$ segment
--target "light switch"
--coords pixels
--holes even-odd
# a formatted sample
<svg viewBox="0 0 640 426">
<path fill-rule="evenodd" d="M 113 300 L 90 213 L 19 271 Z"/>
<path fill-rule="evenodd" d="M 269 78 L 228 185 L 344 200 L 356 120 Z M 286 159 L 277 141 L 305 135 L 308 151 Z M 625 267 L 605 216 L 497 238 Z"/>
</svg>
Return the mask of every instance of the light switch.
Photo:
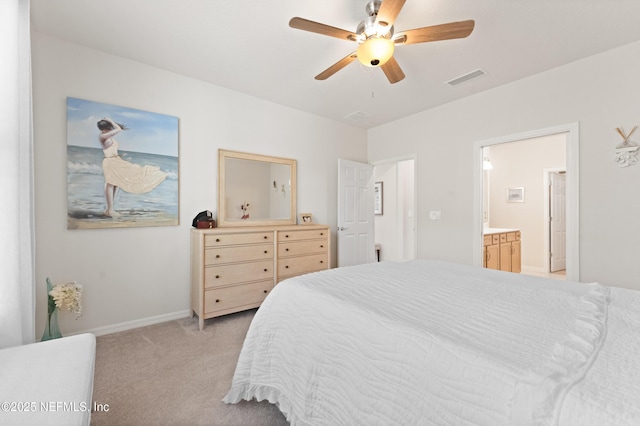
<svg viewBox="0 0 640 426">
<path fill-rule="evenodd" d="M 440 220 L 441 218 L 441 211 L 430 211 L 429 214 L 430 219 L 433 220 Z"/>
</svg>

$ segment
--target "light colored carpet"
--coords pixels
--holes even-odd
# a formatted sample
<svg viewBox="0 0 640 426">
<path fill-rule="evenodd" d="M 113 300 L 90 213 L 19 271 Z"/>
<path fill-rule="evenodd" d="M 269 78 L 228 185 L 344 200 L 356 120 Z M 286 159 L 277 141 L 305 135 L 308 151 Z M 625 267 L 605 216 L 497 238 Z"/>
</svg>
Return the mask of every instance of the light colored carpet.
<svg viewBox="0 0 640 426">
<path fill-rule="evenodd" d="M 91 422 L 92 426 L 197 425 L 247 426 L 254 425 L 288 425 L 287 421 L 276 406 L 266 402 L 246 401 L 233 405 L 224 404 L 221 400 L 229 389 L 242 343 L 256 310 L 251 310 L 205 321 L 205 327 L 202 332 L 198 331 L 197 318 L 188 318 L 97 337 L 96 361 L 93 400 L 99 407 L 108 405 L 108 411 L 93 412 Z"/>
</svg>

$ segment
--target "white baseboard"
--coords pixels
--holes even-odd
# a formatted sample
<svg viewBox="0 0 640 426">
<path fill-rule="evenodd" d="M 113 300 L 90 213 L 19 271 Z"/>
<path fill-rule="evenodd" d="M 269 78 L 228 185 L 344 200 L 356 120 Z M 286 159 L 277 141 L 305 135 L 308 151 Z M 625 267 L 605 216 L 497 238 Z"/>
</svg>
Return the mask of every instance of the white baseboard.
<svg viewBox="0 0 640 426">
<path fill-rule="evenodd" d="M 188 309 L 171 313 L 154 316 L 126 322 L 111 325 L 67 334 L 71 335 L 87 333 L 91 333 L 97 336 L 109 334 L 128 330 L 151 325 L 174 320 L 181 319 L 191 316 L 191 311 Z"/>
<path fill-rule="evenodd" d="M 524 266 L 525 265 L 521 266 L 521 271 L 524 272 L 529 272 L 533 273 L 544 274 L 546 271 L 544 267 L 540 267 Z"/>
</svg>

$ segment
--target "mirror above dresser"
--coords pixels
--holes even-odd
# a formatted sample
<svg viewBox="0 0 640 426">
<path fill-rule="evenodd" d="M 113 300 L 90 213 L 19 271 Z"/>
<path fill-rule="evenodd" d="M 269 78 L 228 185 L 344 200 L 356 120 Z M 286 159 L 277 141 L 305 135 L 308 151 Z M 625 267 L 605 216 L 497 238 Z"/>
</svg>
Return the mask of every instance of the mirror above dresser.
<svg viewBox="0 0 640 426">
<path fill-rule="evenodd" d="M 246 153 L 219 149 L 218 154 L 219 165 L 218 170 L 218 227 L 281 225 L 291 225 L 296 223 L 296 184 L 297 162 L 293 159 Z"/>
</svg>

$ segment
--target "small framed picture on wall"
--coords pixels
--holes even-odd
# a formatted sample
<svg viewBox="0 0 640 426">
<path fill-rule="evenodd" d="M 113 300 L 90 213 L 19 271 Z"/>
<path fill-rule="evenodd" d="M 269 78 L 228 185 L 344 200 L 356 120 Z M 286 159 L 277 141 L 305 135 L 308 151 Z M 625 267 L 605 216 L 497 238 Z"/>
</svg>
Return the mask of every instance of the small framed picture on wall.
<svg viewBox="0 0 640 426">
<path fill-rule="evenodd" d="M 518 202 L 523 204 L 524 200 L 524 187 L 509 187 L 511 188 L 507 188 L 507 202 L 514 203 Z"/>
<path fill-rule="evenodd" d="M 383 182 L 374 182 L 374 215 L 383 215 Z"/>
</svg>

